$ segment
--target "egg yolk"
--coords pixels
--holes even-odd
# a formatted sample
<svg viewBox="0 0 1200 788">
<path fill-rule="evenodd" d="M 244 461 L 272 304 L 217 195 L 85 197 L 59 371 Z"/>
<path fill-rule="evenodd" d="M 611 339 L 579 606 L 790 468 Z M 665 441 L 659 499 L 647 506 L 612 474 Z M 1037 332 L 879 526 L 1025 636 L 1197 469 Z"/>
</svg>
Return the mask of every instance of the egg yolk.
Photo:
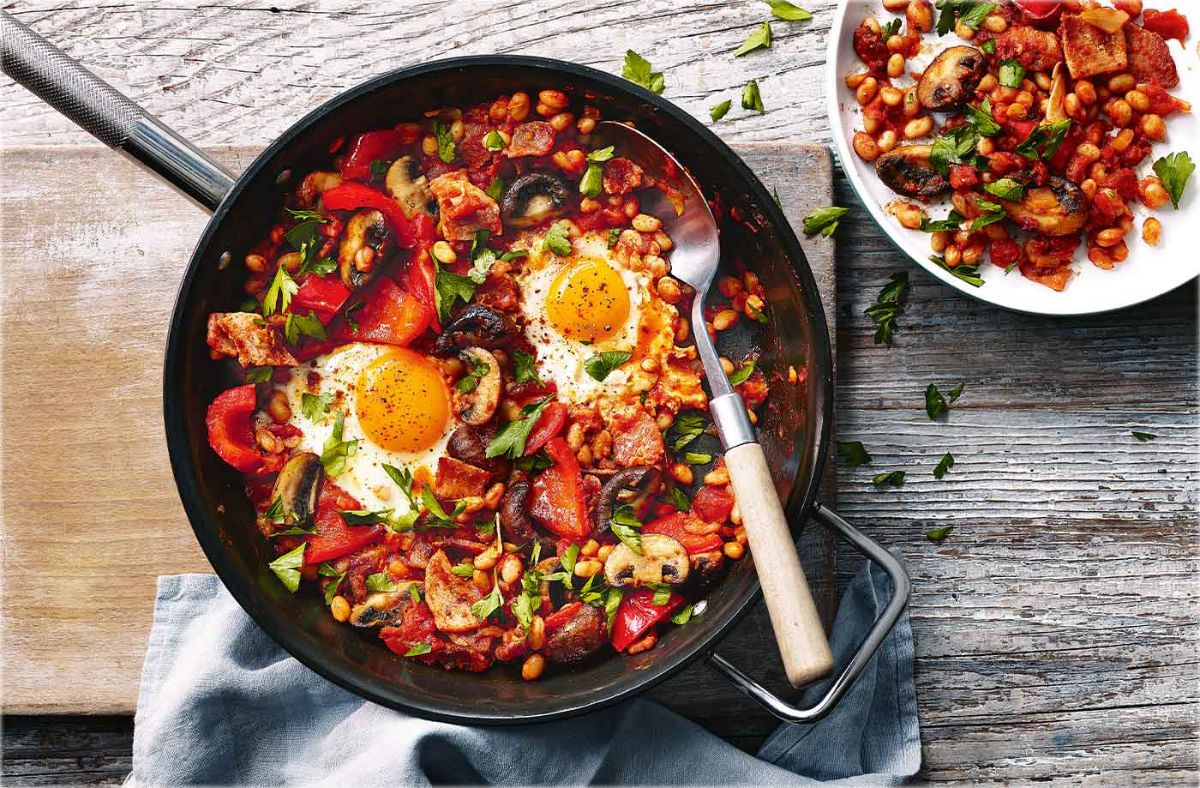
<svg viewBox="0 0 1200 788">
<path fill-rule="evenodd" d="M 592 259 L 579 262 L 560 271 L 552 281 L 546 302 L 546 311 L 549 322 L 566 338 L 583 342 L 594 342 L 611 337 L 623 326 L 630 313 L 630 299 L 620 274 L 606 262 Z"/>
<path fill-rule="evenodd" d="M 422 355 L 403 348 L 392 348 L 389 352 L 370 363 L 360 374 L 356 384 L 356 414 L 367 438 L 382 448 L 399 452 L 416 452 L 429 448 L 444 434 L 449 416 L 449 393 L 439 367 Z"/>
</svg>

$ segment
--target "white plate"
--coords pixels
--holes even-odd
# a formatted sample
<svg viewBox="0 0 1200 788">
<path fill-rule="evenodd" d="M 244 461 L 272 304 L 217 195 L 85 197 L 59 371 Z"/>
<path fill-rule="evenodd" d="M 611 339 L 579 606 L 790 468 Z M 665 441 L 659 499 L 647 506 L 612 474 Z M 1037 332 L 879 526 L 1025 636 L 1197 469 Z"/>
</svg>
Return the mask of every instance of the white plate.
<svg viewBox="0 0 1200 788">
<path fill-rule="evenodd" d="M 829 40 L 825 80 L 829 117 L 837 152 L 854 189 L 876 221 L 896 245 L 933 276 L 968 295 L 1016 311 L 1052 315 L 1080 315 L 1109 311 L 1137 304 L 1167 292 L 1200 275 L 1200 170 L 1192 174 L 1177 211 L 1169 204 L 1153 213 L 1164 225 L 1160 244 L 1154 248 L 1141 241 L 1141 221 L 1152 213 L 1138 202 L 1130 206 L 1136 225 L 1126 237 L 1130 256 L 1110 270 L 1099 269 L 1087 260 L 1082 242 L 1072 265 L 1075 273 L 1061 294 L 1025 278 L 1016 270 L 1007 275 L 985 258 L 979 269 L 986 284 L 978 288 L 958 279 L 928 260 L 932 253 L 929 234 L 905 229 L 883 207 L 899 197 L 878 180 L 873 165 L 860 159 L 849 146 L 854 131 L 861 128 L 861 109 L 843 81 L 846 75 L 864 68 L 852 48 L 852 32 L 869 13 L 885 23 L 896 17 L 876 2 L 849 0 L 837 8 Z M 1194 162 L 1200 163 L 1200 63 L 1195 43 L 1200 30 L 1200 14 L 1189 15 L 1191 32 L 1184 49 L 1174 39 L 1169 42 L 1180 76 L 1180 85 L 1169 92 L 1191 103 L 1193 111 L 1188 115 L 1174 114 L 1167 119 L 1168 140 L 1153 145 L 1153 152 L 1137 169 L 1139 178 L 1152 173 L 1151 162 L 1168 153 L 1187 149 Z M 935 33 L 924 36 L 922 54 L 909 62 L 909 71 L 923 68 L 939 50 L 962 41 L 952 34 L 938 39 Z M 1190 9 L 1191 4 L 1173 0 L 1146 0 L 1145 7 Z M 943 218 L 949 210 L 948 200 L 928 206 L 931 218 Z M 898 85 L 912 81 L 902 77 Z"/>
</svg>

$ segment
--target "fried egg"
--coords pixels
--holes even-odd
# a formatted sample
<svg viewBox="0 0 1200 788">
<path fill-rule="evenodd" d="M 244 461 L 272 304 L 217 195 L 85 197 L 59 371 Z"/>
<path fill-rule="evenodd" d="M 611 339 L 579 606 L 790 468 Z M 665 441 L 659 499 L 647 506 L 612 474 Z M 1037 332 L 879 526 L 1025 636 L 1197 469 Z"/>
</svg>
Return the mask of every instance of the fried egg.
<svg viewBox="0 0 1200 788">
<path fill-rule="evenodd" d="M 654 294 L 651 274 L 644 270 L 634 270 L 620 262 L 610 251 L 604 235 L 589 231 L 574 240 L 571 254 L 562 258 L 552 253 L 538 240 L 532 241 L 524 269 L 515 277 L 521 294 L 521 308 L 525 321 L 525 337 L 536 350 L 538 377 L 555 383 L 560 397 L 570 402 L 588 402 L 601 397 L 647 390 L 655 381 L 641 373 L 641 360 L 650 356 L 663 363 L 673 344 L 675 310 Z M 630 358 L 599 382 L 587 372 L 586 361 L 603 352 L 629 352 Z"/>
<path fill-rule="evenodd" d="M 277 387 L 286 393 L 292 413 L 291 423 L 303 432 L 299 449 L 321 455 L 335 428 L 335 410 L 344 412 L 342 441 L 358 441 L 355 451 L 347 458 L 346 471 L 332 480 L 369 510 L 391 509 L 398 516 L 410 510 L 409 502 L 384 469 L 385 464 L 417 474 L 421 467 L 434 479 L 439 456 L 443 455 L 453 426 L 450 405 L 450 392 L 437 361 L 406 348 L 352 342 L 292 369 L 292 378 Z M 328 413 L 316 413 L 316 422 L 304 415 L 304 394 L 328 397 Z"/>
</svg>

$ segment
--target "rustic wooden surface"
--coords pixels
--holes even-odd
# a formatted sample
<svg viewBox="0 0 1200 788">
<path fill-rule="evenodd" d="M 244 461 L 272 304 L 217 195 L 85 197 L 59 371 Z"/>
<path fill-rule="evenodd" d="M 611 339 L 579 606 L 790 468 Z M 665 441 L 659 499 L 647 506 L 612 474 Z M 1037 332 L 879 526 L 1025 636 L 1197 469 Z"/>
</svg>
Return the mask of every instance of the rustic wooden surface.
<svg viewBox="0 0 1200 788">
<path fill-rule="evenodd" d="M 1122 313 L 1067 321 L 1010 314 L 966 299 L 907 264 L 861 210 L 854 209 L 838 231 L 839 432 L 843 440 L 862 439 L 875 457 L 870 467 L 840 470 L 837 495 L 841 512 L 905 555 L 914 580 L 913 615 L 926 780 L 1195 785 L 1198 710 L 1197 627 L 1197 299 L 1191 287 Z M 14 2 L 6 7 L 203 145 L 263 145 L 305 111 L 357 82 L 391 68 L 458 53 L 517 52 L 564 57 L 618 73 L 625 48 L 638 50 L 666 73 L 666 96 L 705 120 L 709 105 L 731 97 L 736 109 L 714 127 L 727 141 L 829 141 L 820 83 L 832 1 L 800 3 L 817 13 L 811 24 L 774 23 L 774 49 L 734 60 L 728 54 L 767 16 L 764 3 L 577 2 L 409 4 L 400 13 L 363 3 L 279 3 L 279 10 L 223 1 L 155 8 L 87 3 Z M 89 723 L 51 718 L 9 719 L 7 776 L 49 781 L 119 778 L 127 767 L 127 729 L 107 718 Z M 19 88 L 0 84 L 5 145 L 85 144 L 87 138 Z M 893 348 L 875 346 L 865 310 L 891 271 L 909 270 L 913 288 Z M 722 697 L 699 720 L 743 745 L 752 745 L 772 724 Z M 93 203 L 102 217 L 92 241 L 124 249 L 108 234 L 123 223 L 119 212 L 170 198 L 151 192 L 126 195 L 123 207 Z M 930 424 L 921 408 L 924 387 L 966 382 L 964 395 L 946 420 Z M 46 542 L 70 543 L 79 552 L 101 543 L 107 524 L 88 519 L 86 529 L 48 531 Z M 758 77 L 768 112 L 758 116 L 736 108 L 739 88 Z M 910 473 L 903 489 L 876 490 L 869 475 L 894 468 Z M 182 206 L 153 235 L 187 235 L 192 209 Z M 931 466 L 949 449 L 958 462 L 942 482 L 932 479 Z M 936 524 L 956 526 L 944 544 L 933 545 L 921 535 Z M 88 508 L 65 489 L 51 501 L 77 515 Z M 174 496 L 167 490 L 130 490 L 133 511 L 155 494 Z M 119 578 L 85 594 L 89 601 L 119 592 Z M 86 471 L 38 467 L 39 472 L 70 481 Z M 46 385 L 21 393 L 5 387 L 5 398 L 46 396 Z M 56 575 L 42 587 L 52 593 L 75 578 Z M 48 240 L 64 227 L 48 216 L 41 231 Z M 857 205 L 845 183 L 839 183 L 838 204 Z M 5 446 L 6 475 L 19 455 L 11 442 Z M 20 197 L 20 181 L 9 177 L 3 192 Z M 1158 439 L 1139 444 L 1130 431 L 1154 432 Z M 87 325 L 54 325 L 53 331 L 86 332 Z M 147 236 L 135 239 L 138 249 L 154 248 Z M 5 504 L 7 521 L 17 518 L 16 505 Z M 102 457 L 100 472 L 122 460 Z"/>
</svg>

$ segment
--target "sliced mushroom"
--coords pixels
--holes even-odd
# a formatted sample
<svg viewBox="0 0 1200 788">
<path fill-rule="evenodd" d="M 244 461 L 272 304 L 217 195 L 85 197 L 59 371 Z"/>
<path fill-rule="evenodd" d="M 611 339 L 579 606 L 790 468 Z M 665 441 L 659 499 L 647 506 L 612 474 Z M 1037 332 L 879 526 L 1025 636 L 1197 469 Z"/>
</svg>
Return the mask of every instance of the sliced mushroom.
<svg viewBox="0 0 1200 788">
<path fill-rule="evenodd" d="M 1087 222 L 1087 202 L 1083 192 L 1074 182 L 1053 174 L 1048 180 L 1047 185 L 1028 189 L 1020 201 L 1000 201 L 1009 217 L 1024 229 L 1031 230 L 1047 236 L 1064 236 L 1079 232 Z"/>
<path fill-rule="evenodd" d="M 318 493 L 323 472 L 323 467 L 318 456 L 308 452 L 296 453 L 284 466 L 276 479 L 272 492 L 272 501 L 277 499 L 281 501 L 285 522 L 290 525 L 307 522 L 315 512 Z"/>
<path fill-rule="evenodd" d="M 467 425 L 461 425 L 455 429 L 448 440 L 447 447 L 447 454 L 453 458 L 487 470 L 495 476 L 503 473 L 506 469 L 506 464 L 502 458 L 489 458 L 486 454 L 488 442 L 476 429 Z"/>
<path fill-rule="evenodd" d="M 379 210 L 363 210 L 355 214 L 347 221 L 344 235 L 339 248 L 338 267 L 340 278 L 347 287 L 356 290 L 366 285 L 382 266 L 382 259 L 390 249 L 391 239 L 384 216 Z"/>
<path fill-rule="evenodd" d="M 557 664 L 579 662 L 602 647 L 607 640 L 607 628 L 605 615 L 597 608 L 585 604 L 565 623 L 548 636 L 542 651 L 547 660 Z"/>
<path fill-rule="evenodd" d="M 687 583 L 687 588 L 681 591 L 690 596 L 698 596 L 714 585 L 721 578 L 727 563 L 721 550 L 718 549 L 689 556 L 691 569 Z"/>
<path fill-rule="evenodd" d="M 1066 76 L 1063 62 L 1054 64 L 1051 80 L 1051 90 L 1046 104 L 1045 119 L 1046 124 L 1064 121 L 1068 118 L 1065 110 Z"/>
<path fill-rule="evenodd" d="M 307 174 L 296 191 L 297 200 L 305 207 L 312 207 L 323 193 L 342 184 L 342 177 L 338 172 L 322 171 L 314 171 Z"/>
<path fill-rule="evenodd" d="M 405 604 L 411 600 L 411 587 L 419 585 L 419 581 L 409 581 L 399 586 L 396 591 L 374 593 L 352 608 L 349 621 L 353 626 L 366 628 L 399 625 Z"/>
<path fill-rule="evenodd" d="M 388 192 L 401 207 L 406 215 L 411 219 L 419 214 L 432 215 L 437 205 L 429 186 L 427 178 L 422 174 L 416 161 L 411 156 L 405 156 L 395 160 L 389 168 L 385 178 L 385 186 Z"/>
<path fill-rule="evenodd" d="M 642 534 L 641 539 L 641 554 L 636 553 L 625 542 L 616 546 L 605 562 L 605 576 L 610 586 L 640 586 L 662 584 L 676 585 L 686 581 L 689 571 L 689 559 L 685 548 L 676 540 L 663 534 Z"/>
<path fill-rule="evenodd" d="M 426 567 L 424 585 L 426 602 L 431 611 L 436 627 L 443 632 L 452 633 L 468 632 L 479 628 L 483 623 L 473 612 L 472 606 L 483 597 L 483 592 L 468 580 L 458 577 L 452 573 L 452 566 L 444 551 L 439 549 L 430 559 Z"/>
<path fill-rule="evenodd" d="M 513 544 L 522 545 L 532 540 L 535 534 L 532 520 L 529 514 L 527 504 L 531 484 L 526 480 L 522 479 L 509 484 L 502 499 L 499 512 L 501 532 L 505 540 Z"/>
<path fill-rule="evenodd" d="M 520 176 L 509 185 L 501 200 L 502 220 L 505 226 L 528 228 L 562 216 L 567 208 L 572 193 L 564 180 L 551 173 L 534 171 Z"/>
<path fill-rule="evenodd" d="M 932 198 L 950 189 L 949 178 L 939 172 L 933 164 L 930 157 L 933 148 L 930 144 L 900 146 L 879 157 L 876 162 L 876 172 L 881 181 L 895 192 L 909 197 Z"/>
<path fill-rule="evenodd" d="M 483 425 L 492 418 L 498 405 L 502 389 L 502 379 L 499 364 L 493 354 L 482 348 L 469 346 L 458 354 L 465 366 L 464 377 L 459 380 L 453 398 L 452 406 L 455 412 L 465 424 L 473 426 Z"/>
<path fill-rule="evenodd" d="M 661 470 L 652 466 L 633 466 L 618 471 L 604 484 L 597 499 L 594 517 L 597 529 L 602 533 L 610 530 L 610 524 L 617 507 L 625 505 L 631 506 L 636 510 L 649 498 L 658 492 L 661 480 Z"/>
<path fill-rule="evenodd" d="M 917 97 L 920 104 L 927 109 L 935 111 L 948 111 L 971 97 L 980 81 L 987 74 L 987 58 L 983 52 L 973 47 L 965 46 L 952 46 L 940 52 L 925 70 L 917 87 Z"/>
<path fill-rule="evenodd" d="M 434 346 L 436 352 L 443 355 L 472 346 L 482 348 L 493 349 L 507 344 L 518 332 L 517 327 L 508 316 L 495 310 L 474 304 L 469 304 L 459 314 L 447 323 Z"/>
</svg>

